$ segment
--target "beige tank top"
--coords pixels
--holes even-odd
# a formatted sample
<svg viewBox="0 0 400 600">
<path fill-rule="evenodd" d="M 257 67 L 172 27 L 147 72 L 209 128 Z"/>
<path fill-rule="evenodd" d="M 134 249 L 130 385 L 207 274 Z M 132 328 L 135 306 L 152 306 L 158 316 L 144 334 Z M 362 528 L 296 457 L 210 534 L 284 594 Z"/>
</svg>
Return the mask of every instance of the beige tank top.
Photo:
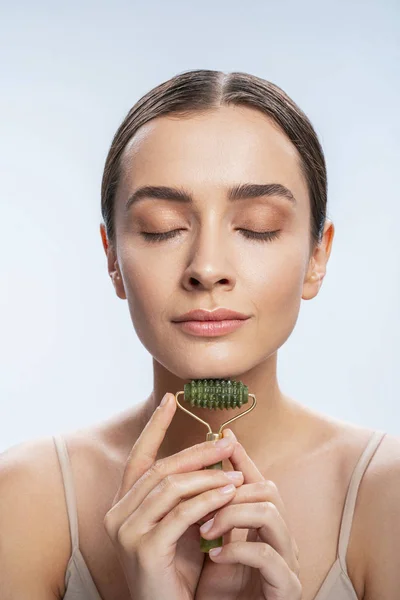
<svg viewBox="0 0 400 600">
<path fill-rule="evenodd" d="M 346 496 L 340 529 L 337 557 L 313 600 L 357 600 L 357 596 L 348 574 L 345 558 L 348 544 L 358 489 L 366 468 L 386 433 L 375 430 L 353 471 Z M 67 448 L 64 439 L 60 434 L 53 437 L 59 458 L 65 490 L 66 505 L 69 519 L 72 551 L 67 567 L 65 577 L 65 584 L 66 590 L 63 600 L 103 600 L 97 589 L 87 565 L 79 548 L 79 540 L 76 504 L 72 474 Z"/>
</svg>

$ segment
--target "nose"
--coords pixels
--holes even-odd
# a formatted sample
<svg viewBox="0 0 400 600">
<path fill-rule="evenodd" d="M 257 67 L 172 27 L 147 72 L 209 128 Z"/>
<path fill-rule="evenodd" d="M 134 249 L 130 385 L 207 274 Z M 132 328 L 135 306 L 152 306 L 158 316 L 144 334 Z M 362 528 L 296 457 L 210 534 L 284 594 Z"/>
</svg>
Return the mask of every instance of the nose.
<svg viewBox="0 0 400 600">
<path fill-rule="evenodd" d="M 204 228 L 198 235 L 191 249 L 191 256 L 183 277 L 185 288 L 189 290 L 198 289 L 210 290 L 217 284 L 223 285 L 228 290 L 234 286 L 236 280 L 233 267 L 229 260 L 229 249 L 219 235 L 209 227 L 208 229 Z"/>
</svg>

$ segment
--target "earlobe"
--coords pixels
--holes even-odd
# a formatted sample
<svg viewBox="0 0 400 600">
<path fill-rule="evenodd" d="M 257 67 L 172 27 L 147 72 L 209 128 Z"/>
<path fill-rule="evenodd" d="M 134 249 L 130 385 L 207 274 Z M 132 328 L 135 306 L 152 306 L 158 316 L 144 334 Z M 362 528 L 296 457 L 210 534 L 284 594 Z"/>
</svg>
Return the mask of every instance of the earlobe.
<svg viewBox="0 0 400 600">
<path fill-rule="evenodd" d="M 308 300 L 314 298 L 318 293 L 326 273 L 326 266 L 330 255 L 334 233 L 334 227 L 333 223 L 330 219 L 326 219 L 322 240 L 314 251 L 308 271 L 304 281 L 302 299 Z"/>
<path fill-rule="evenodd" d="M 112 247 L 110 247 L 108 241 L 106 232 L 105 227 L 102 222 L 100 225 L 100 232 L 104 249 L 107 257 L 107 260 L 109 275 L 113 283 L 117 296 L 121 299 L 126 299 L 124 287 L 117 260 L 115 260 L 115 255 Z"/>
<path fill-rule="evenodd" d="M 116 270 L 109 274 L 113 282 L 114 287 L 118 297 L 121 299 L 126 299 L 126 296 L 123 282 L 118 269 L 116 269 Z"/>
<path fill-rule="evenodd" d="M 307 300 L 314 298 L 317 294 L 319 290 L 323 280 L 324 274 L 313 271 L 309 277 L 305 280 L 303 290 L 302 299 Z"/>
</svg>

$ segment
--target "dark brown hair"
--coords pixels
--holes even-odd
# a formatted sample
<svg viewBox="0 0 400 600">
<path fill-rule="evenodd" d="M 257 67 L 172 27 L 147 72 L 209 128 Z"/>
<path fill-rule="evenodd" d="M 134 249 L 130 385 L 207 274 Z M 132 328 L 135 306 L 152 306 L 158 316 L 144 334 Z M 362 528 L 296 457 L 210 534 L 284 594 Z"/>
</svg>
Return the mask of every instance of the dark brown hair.
<svg viewBox="0 0 400 600">
<path fill-rule="evenodd" d="M 175 115 L 183 118 L 198 113 L 203 113 L 223 105 L 241 105 L 257 109 L 275 122 L 292 142 L 300 156 L 300 167 L 308 187 L 311 209 L 310 238 L 310 256 L 314 248 L 321 240 L 326 217 L 327 201 L 327 178 L 325 161 L 323 151 L 314 128 L 306 115 L 281 88 L 270 82 L 256 76 L 241 72 L 224 73 L 212 70 L 191 70 L 177 75 L 146 93 L 130 110 L 116 132 L 106 159 L 101 188 L 101 210 L 109 244 L 115 248 L 114 201 L 121 174 L 121 158 L 124 150 L 130 140 L 140 127 L 152 119 L 165 115 Z"/>
</svg>

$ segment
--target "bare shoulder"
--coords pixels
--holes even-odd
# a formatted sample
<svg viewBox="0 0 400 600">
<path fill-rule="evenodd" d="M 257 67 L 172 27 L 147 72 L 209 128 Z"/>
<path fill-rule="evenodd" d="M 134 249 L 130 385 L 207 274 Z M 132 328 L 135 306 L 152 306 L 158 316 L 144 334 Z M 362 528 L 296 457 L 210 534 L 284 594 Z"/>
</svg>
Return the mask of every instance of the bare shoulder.
<svg viewBox="0 0 400 600">
<path fill-rule="evenodd" d="M 380 528 L 386 523 L 390 527 L 390 518 L 394 515 L 393 510 L 398 512 L 396 517 L 400 517 L 400 437 L 386 432 L 383 438 L 366 468 L 357 496 L 357 511 L 363 520 L 363 529 L 366 535 L 373 530 L 375 522 L 379 520 Z"/>
<path fill-rule="evenodd" d="M 30 581 L 34 579 L 40 589 L 37 597 L 42 599 L 63 597 L 65 593 L 65 575 L 72 551 L 72 547 L 62 471 L 53 437 L 49 436 L 23 442 L 9 448 L 0 454 L 0 562 L 4 568 L 4 560 L 9 560 L 9 568 L 15 568 L 14 581 L 21 580 L 22 566 L 30 571 L 25 578 Z M 100 547 L 107 548 L 110 542 L 102 528 L 102 522 L 105 514 L 111 505 L 119 484 L 123 467 L 120 448 L 109 432 L 109 427 L 101 425 L 61 435 L 66 446 L 73 485 L 73 496 L 79 516 L 79 548 L 92 553 L 93 548 Z M 9 598 L 26 597 L 29 591 L 33 600 L 32 583 L 26 588 L 18 588 L 18 592 Z"/>
<path fill-rule="evenodd" d="M 400 480 L 396 478 L 396 474 L 399 475 L 400 465 L 400 436 L 386 433 L 373 456 L 366 472 L 367 476 L 365 479 L 365 487 L 372 486 L 383 483 L 383 479 L 387 483 L 391 482 L 394 486 L 394 488 L 398 487 L 400 493 Z"/>
<path fill-rule="evenodd" d="M 354 523 L 361 541 L 359 548 L 363 555 L 365 600 L 381 597 L 388 598 L 396 598 L 400 587 L 400 437 L 386 433 L 367 467 L 358 492 Z"/>
<path fill-rule="evenodd" d="M 65 503 L 59 467 L 52 437 L 47 437 L 21 443 L 11 447 L 0 454 L 0 504 L 1 558 L 3 577 L 8 577 L 4 583 L 26 595 L 30 592 L 30 597 L 59 598 L 66 565 L 70 550 L 70 543 L 65 511 Z M 10 591 L 10 598 L 21 597 Z M 34 586 L 38 587 L 38 596 L 35 595 Z"/>
<path fill-rule="evenodd" d="M 346 555 L 346 564 L 349 576 L 358 596 L 364 600 L 393 599 L 397 598 L 400 587 L 400 437 L 383 431 L 384 435 L 365 468 L 357 493 L 350 533 L 349 545 Z M 318 414 L 316 422 L 320 431 L 326 431 L 327 446 L 337 458 L 343 489 L 347 491 L 350 480 L 358 461 L 365 450 L 375 430 Z"/>
<path fill-rule="evenodd" d="M 92 537 L 92 533 L 102 521 L 106 512 L 110 509 L 121 481 L 125 464 L 124 460 L 124 447 L 115 442 L 112 430 L 106 425 L 100 424 L 99 426 L 83 429 L 63 436 L 66 444 L 74 483 L 74 489 L 77 505 L 77 511 L 82 517 L 80 525 L 80 541 L 83 548 L 87 537 Z"/>
</svg>

